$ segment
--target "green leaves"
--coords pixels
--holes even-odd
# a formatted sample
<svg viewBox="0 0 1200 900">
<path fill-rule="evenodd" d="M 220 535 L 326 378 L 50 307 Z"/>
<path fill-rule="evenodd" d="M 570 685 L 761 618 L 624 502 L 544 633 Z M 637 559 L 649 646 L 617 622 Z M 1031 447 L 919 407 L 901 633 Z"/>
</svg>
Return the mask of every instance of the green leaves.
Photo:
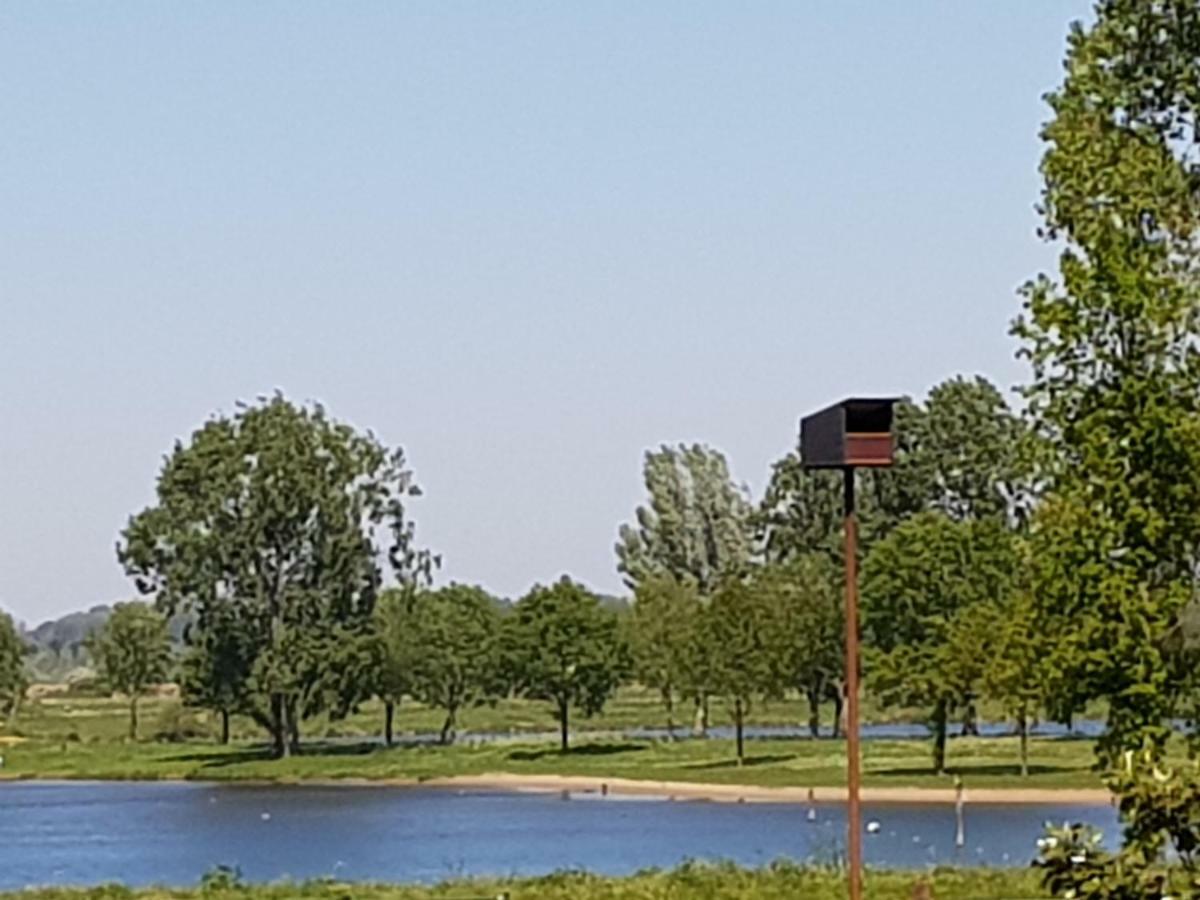
<svg viewBox="0 0 1200 900">
<path fill-rule="evenodd" d="M 616 548 L 618 568 L 632 588 L 657 575 L 691 580 L 706 598 L 723 577 L 746 566 L 752 553 L 751 508 L 744 489 L 733 483 L 724 455 L 703 445 L 682 446 L 645 453 L 644 477 L 650 504 L 636 509 L 637 526 L 622 524 Z"/>
<path fill-rule="evenodd" d="M 102 682 L 111 690 L 125 694 L 131 702 L 130 737 L 137 739 L 136 702 L 149 687 L 166 681 L 171 660 L 170 641 L 166 618 L 145 603 L 131 602 L 116 604 L 110 617 L 102 628 L 85 642 Z"/>
<path fill-rule="evenodd" d="M 270 729 L 280 754 L 298 740 L 298 718 L 324 711 L 340 716 L 367 695 L 367 680 L 345 677 L 363 666 L 372 611 L 385 577 L 379 562 L 386 555 L 393 577 L 404 586 L 425 584 L 436 560 L 415 545 L 414 525 L 406 513 L 408 500 L 419 492 L 400 449 L 388 449 L 375 438 L 329 418 L 322 406 L 300 407 L 277 395 L 240 407 L 233 417 L 213 417 L 168 456 L 158 480 L 156 504 L 131 518 L 118 545 L 118 558 L 139 587 L 165 611 L 194 613 L 193 645 L 215 651 L 219 644 L 234 655 L 220 670 L 241 683 L 221 685 L 220 692 L 251 699 L 249 711 Z"/>
<path fill-rule="evenodd" d="M 992 657 L 1000 612 L 1013 594 L 1019 569 L 1015 538 L 1005 525 L 996 520 L 956 521 L 941 513 L 927 512 L 908 519 L 873 547 L 864 563 L 862 577 L 862 627 L 869 646 L 865 664 L 870 684 L 886 702 L 927 707 L 935 730 L 935 768 L 941 769 L 948 712 L 965 705 L 982 690 L 986 661 Z"/>
<path fill-rule="evenodd" d="M 602 607 L 598 598 L 582 586 L 565 577 L 549 587 L 537 586 L 517 604 L 504 625 L 505 654 L 518 691 L 530 697 L 554 701 L 562 732 L 563 749 L 568 741 L 567 716 L 571 707 L 578 706 L 587 716 L 600 711 L 629 669 L 628 650 L 621 641 L 616 614 Z"/>
<path fill-rule="evenodd" d="M 454 740 L 458 712 L 463 708 L 498 696 L 503 689 L 500 636 L 502 621 L 497 601 L 482 588 L 453 584 L 434 591 L 421 591 L 404 600 L 404 613 L 402 619 L 393 613 L 384 618 L 384 671 L 391 674 L 392 683 L 381 691 L 382 696 L 398 700 L 401 686 L 415 697 L 431 706 L 445 710 L 447 716 L 441 739 L 446 744 Z M 401 599 L 399 592 L 389 592 L 387 608 L 393 609 Z"/>
<path fill-rule="evenodd" d="M 9 719 L 19 705 L 27 686 L 25 667 L 26 648 L 10 616 L 5 613 L 0 613 L 0 711 Z"/>
<path fill-rule="evenodd" d="M 672 712 L 678 696 L 702 696 L 705 688 L 703 673 L 706 669 L 706 661 L 700 659 L 702 603 L 694 584 L 664 575 L 647 578 L 637 588 L 627 626 L 627 632 L 634 674 L 643 685 L 660 692 L 667 710 L 669 726 L 673 726 Z"/>
<path fill-rule="evenodd" d="M 1180 608 L 1194 590 L 1196 549 L 1200 542 L 1200 289 L 1196 236 L 1200 227 L 1200 172 L 1195 151 L 1195 110 L 1200 97 L 1200 8 L 1190 0 L 1146 3 L 1129 0 L 1102 0 L 1091 27 L 1076 26 L 1070 38 L 1064 84 L 1047 98 L 1054 115 L 1042 133 L 1048 147 L 1042 160 L 1044 234 L 1061 245 L 1059 281 L 1043 275 L 1026 285 L 1024 309 L 1013 328 L 1034 371 L 1025 393 L 1042 445 L 1038 459 L 1045 498 L 1034 524 L 1035 595 L 1044 620 L 1071 638 L 1075 671 L 1067 676 L 1108 700 L 1112 711 L 1104 751 L 1110 757 L 1149 738 L 1161 742 L 1173 700 L 1163 643 Z"/>
</svg>

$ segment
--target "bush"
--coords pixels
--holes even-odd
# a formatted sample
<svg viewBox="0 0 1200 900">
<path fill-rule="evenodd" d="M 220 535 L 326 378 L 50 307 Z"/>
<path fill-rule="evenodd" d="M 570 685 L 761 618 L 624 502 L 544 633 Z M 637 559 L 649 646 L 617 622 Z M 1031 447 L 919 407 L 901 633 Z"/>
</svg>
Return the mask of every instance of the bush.
<svg viewBox="0 0 1200 900">
<path fill-rule="evenodd" d="M 185 708 L 180 703 L 172 703 L 165 706 L 158 717 L 153 739 L 162 743 L 181 743 L 210 737 L 209 730 L 201 722 L 195 712 Z"/>
<path fill-rule="evenodd" d="M 238 866 L 216 865 L 205 872 L 200 880 L 200 892 L 205 893 L 224 893 L 243 890 L 246 886 L 241 870 Z"/>
<path fill-rule="evenodd" d="M 1108 777 L 1107 783 L 1119 800 L 1119 811 L 1125 830 L 1123 849 L 1114 854 L 1103 848 L 1097 829 L 1077 824 L 1049 830 L 1039 842 L 1039 857 L 1034 866 L 1042 870 L 1043 883 L 1053 896 L 1081 900 L 1158 900 L 1200 897 L 1200 767 L 1194 762 L 1176 769 L 1163 764 L 1151 746 L 1139 754 L 1125 753 L 1122 767 Z"/>
</svg>

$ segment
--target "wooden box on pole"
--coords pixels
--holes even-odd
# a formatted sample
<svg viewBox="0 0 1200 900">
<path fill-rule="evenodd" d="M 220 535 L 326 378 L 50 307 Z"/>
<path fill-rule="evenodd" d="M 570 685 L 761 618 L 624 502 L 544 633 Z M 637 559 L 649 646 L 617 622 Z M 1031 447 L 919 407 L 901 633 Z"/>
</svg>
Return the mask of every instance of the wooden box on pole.
<svg viewBox="0 0 1200 900">
<path fill-rule="evenodd" d="M 860 900 L 862 893 L 862 831 L 860 796 L 860 777 L 858 660 L 857 526 L 855 508 L 854 472 L 857 467 L 887 467 L 893 464 L 895 445 L 893 426 L 895 400 L 888 398 L 850 398 L 801 419 L 801 462 L 806 469 L 841 469 L 844 474 L 846 597 L 845 671 L 846 675 L 847 798 L 848 841 L 847 852 L 849 896 L 853 900 Z"/>
</svg>

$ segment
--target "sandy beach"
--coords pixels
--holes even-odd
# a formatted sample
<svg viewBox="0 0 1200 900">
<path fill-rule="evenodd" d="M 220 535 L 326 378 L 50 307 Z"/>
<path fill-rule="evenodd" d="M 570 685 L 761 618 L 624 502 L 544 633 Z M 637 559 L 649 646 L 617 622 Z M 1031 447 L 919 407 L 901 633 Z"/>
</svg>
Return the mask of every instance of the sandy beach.
<svg viewBox="0 0 1200 900">
<path fill-rule="evenodd" d="M 518 791 L 607 793 L 624 796 L 650 796 L 681 800 L 703 800 L 720 802 L 771 803 L 840 802 L 846 800 L 846 789 L 842 787 L 774 787 L 557 775 L 530 775 L 506 773 L 477 774 L 424 781 L 424 785 L 465 788 L 487 788 Z M 1113 796 L 1105 789 L 990 788 L 967 789 L 964 796 L 967 803 L 1009 804 L 1055 804 L 1110 805 Z M 954 803 L 954 788 L 866 787 L 860 792 L 864 802 L 883 803 Z"/>
</svg>

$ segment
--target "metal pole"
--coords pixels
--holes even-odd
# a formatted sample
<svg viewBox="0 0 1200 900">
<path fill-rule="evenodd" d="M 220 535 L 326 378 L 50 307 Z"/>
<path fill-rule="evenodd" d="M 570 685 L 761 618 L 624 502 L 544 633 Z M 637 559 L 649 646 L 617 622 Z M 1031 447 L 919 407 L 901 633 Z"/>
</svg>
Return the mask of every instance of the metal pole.
<svg viewBox="0 0 1200 900">
<path fill-rule="evenodd" d="M 848 861 L 848 883 L 850 900 L 862 900 L 862 852 L 861 839 L 859 717 L 858 659 L 857 527 L 855 505 L 855 476 L 853 467 L 847 465 L 844 469 L 845 557 L 846 595 L 846 633 L 845 637 L 846 703 L 847 714 L 846 729 L 848 765 L 847 774 Z"/>
</svg>

